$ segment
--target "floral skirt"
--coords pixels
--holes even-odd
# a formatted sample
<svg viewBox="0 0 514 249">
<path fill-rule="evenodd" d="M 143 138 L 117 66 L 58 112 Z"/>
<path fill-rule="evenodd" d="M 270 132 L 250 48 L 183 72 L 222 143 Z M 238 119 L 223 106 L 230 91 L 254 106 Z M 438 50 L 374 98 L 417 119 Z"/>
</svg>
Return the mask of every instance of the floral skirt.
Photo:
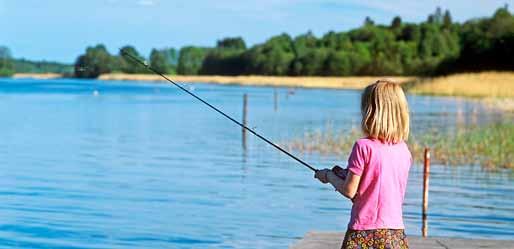
<svg viewBox="0 0 514 249">
<path fill-rule="evenodd" d="M 406 236 L 403 229 L 377 229 L 373 230 L 347 230 L 341 249 L 409 249 L 408 244 Z"/>
</svg>

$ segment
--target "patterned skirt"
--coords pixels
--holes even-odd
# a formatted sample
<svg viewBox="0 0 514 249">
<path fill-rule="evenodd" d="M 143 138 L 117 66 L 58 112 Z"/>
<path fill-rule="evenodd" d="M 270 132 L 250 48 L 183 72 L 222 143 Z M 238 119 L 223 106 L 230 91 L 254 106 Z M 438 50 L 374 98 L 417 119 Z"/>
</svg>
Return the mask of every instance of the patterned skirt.
<svg viewBox="0 0 514 249">
<path fill-rule="evenodd" d="M 405 234 L 403 229 L 376 229 L 372 230 L 347 230 L 341 249 L 408 249 L 408 242 Z"/>
</svg>

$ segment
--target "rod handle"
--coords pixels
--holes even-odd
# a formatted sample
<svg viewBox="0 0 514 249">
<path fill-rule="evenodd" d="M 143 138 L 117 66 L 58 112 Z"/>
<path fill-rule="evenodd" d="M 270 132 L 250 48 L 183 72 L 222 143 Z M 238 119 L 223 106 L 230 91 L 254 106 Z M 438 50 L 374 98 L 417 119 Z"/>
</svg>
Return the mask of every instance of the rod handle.
<svg viewBox="0 0 514 249">
<path fill-rule="evenodd" d="M 347 175 L 348 170 L 347 169 L 343 169 L 343 168 L 337 165 L 336 165 L 331 169 L 334 174 L 343 180 L 345 180 Z"/>
</svg>

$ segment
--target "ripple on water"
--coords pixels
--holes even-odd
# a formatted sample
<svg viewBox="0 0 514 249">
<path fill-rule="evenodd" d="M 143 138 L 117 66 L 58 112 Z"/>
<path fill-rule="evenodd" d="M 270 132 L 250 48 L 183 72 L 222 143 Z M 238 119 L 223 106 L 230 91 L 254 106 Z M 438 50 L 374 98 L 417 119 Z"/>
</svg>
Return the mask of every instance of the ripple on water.
<svg viewBox="0 0 514 249">
<path fill-rule="evenodd" d="M 164 85 L 78 80 L 61 80 L 41 81 L 0 79 L 0 116 L 9 117 L 1 122 L 2 138 L 0 142 L 0 248 L 284 248 L 310 230 L 345 230 L 349 217 L 351 204 L 332 189 L 313 180 L 312 173 L 254 137 L 248 136 L 247 152 L 242 150 L 240 128 L 176 91 Z M 433 165 L 430 183 L 429 234 L 434 236 L 483 237 L 510 239 L 514 237 L 514 180 L 505 172 L 487 173 L 475 167 L 455 168 Z M 220 86 L 197 84 L 195 91 L 239 120 L 241 116 L 241 95 L 249 93 L 249 124 L 274 141 L 283 141 L 300 136 L 307 130 L 322 129 L 329 122 L 349 129 L 359 119 L 357 91 L 338 91 L 298 89 L 295 94 L 286 97 L 287 89 L 279 89 L 279 111 L 273 111 L 273 89 L 236 86 Z M 409 97 L 413 116 L 413 129 L 442 128 L 462 122 L 455 114 L 471 112 L 476 107 L 471 103 L 454 101 L 450 98 Z M 421 197 L 422 168 L 418 164 L 412 168 L 404 207 L 404 216 L 408 235 L 418 235 L 421 225 Z M 308 162 L 319 167 L 329 167 L 334 164 L 345 165 L 346 158 L 315 155 L 300 155 Z M 501 115 L 479 112 L 479 120 L 486 122 L 499 119 Z M 96 97 L 91 94 L 95 90 L 101 93 Z"/>
</svg>

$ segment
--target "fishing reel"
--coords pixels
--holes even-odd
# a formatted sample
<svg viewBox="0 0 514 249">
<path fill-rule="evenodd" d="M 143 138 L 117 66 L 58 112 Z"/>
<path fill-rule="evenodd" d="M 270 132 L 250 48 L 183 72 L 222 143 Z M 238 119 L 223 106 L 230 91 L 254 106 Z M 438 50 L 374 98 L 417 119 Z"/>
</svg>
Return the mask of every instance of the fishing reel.
<svg viewBox="0 0 514 249">
<path fill-rule="evenodd" d="M 348 170 L 347 169 L 343 169 L 343 168 L 337 165 L 335 165 L 331 170 L 334 174 L 343 180 L 345 180 L 347 175 Z"/>
</svg>

